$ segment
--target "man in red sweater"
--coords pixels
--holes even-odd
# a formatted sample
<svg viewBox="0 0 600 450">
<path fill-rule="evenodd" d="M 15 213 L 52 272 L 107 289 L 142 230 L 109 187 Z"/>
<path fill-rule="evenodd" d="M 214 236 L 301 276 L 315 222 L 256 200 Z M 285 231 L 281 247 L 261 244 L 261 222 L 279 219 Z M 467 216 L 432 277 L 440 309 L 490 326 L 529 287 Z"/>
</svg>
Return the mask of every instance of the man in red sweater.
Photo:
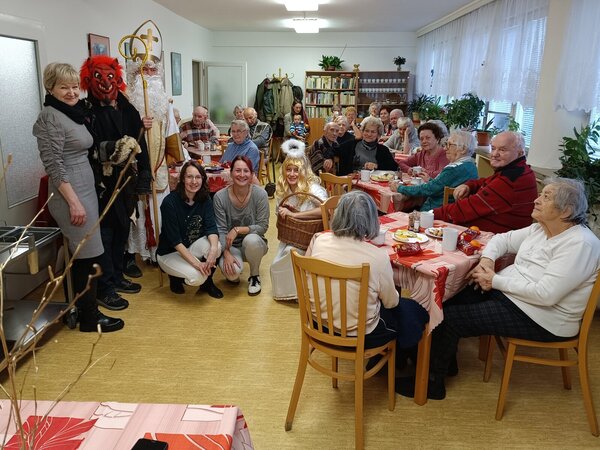
<svg viewBox="0 0 600 450">
<path fill-rule="evenodd" d="M 499 233 L 526 227 L 532 223 L 531 215 L 534 201 L 538 195 L 535 175 L 525 160 L 524 151 L 525 146 L 523 136 L 516 132 L 505 131 L 494 137 L 491 144 L 490 163 L 496 173 L 487 178 L 469 181 L 456 187 L 453 194 L 456 202 L 434 209 L 435 218 L 448 222 L 469 226 L 477 225 L 481 230 Z"/>
</svg>

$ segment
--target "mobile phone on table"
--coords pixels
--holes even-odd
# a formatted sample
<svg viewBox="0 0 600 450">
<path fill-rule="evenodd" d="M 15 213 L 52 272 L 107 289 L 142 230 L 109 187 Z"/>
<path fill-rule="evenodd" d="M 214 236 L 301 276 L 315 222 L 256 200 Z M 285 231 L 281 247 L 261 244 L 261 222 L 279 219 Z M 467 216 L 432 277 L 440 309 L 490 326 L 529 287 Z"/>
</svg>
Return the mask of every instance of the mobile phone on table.
<svg viewBox="0 0 600 450">
<path fill-rule="evenodd" d="M 168 444 L 167 442 L 149 439 L 144 438 L 140 438 L 131 450 L 168 450 Z"/>
</svg>

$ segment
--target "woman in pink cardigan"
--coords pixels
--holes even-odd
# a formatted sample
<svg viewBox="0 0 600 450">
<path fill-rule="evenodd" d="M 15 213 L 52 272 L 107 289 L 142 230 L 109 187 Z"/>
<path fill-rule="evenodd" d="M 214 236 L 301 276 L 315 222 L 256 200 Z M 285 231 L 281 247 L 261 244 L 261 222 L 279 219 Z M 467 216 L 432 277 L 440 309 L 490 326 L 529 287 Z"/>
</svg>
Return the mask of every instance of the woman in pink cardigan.
<svg viewBox="0 0 600 450">
<path fill-rule="evenodd" d="M 403 172 L 407 172 L 412 175 L 421 177 L 426 184 L 430 179 L 436 177 L 449 162 L 446 157 L 445 150 L 439 143 L 444 136 L 442 131 L 436 124 L 428 122 L 422 125 L 418 128 L 418 132 L 421 145 L 421 150 L 403 161 L 399 161 L 399 167 Z M 413 174 L 413 168 L 417 166 L 421 167 L 421 172 Z"/>
</svg>

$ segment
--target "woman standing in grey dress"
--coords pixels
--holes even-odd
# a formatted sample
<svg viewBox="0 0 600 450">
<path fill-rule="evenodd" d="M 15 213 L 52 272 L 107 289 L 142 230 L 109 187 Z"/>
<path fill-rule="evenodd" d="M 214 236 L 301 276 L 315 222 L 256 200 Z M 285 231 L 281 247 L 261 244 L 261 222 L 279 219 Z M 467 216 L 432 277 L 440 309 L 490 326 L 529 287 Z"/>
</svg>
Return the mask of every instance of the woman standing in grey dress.
<svg viewBox="0 0 600 450">
<path fill-rule="evenodd" d="M 43 81 L 47 94 L 45 98 L 44 105 L 33 128 L 33 134 L 37 139 L 41 159 L 49 178 L 49 192 L 54 194 L 48 205 L 50 212 L 58 224 L 64 236 L 68 239 L 69 249 L 72 253 L 98 220 L 99 215 L 97 198 L 94 186 L 94 177 L 88 158 L 88 149 L 94 141 L 84 125 L 86 118 L 84 104 L 79 98 L 79 74 L 70 64 L 51 63 L 44 70 Z M 99 324 L 103 333 L 123 329 L 124 323 L 121 319 L 108 317 L 100 312 L 96 303 L 96 277 L 90 283 L 90 289 L 77 300 L 80 324 L 80 331 L 89 332 L 96 331 Z M 88 277 L 103 250 L 99 232 L 97 228 L 82 247 L 71 268 L 74 292 L 78 293 L 84 290 L 88 281 Z"/>
</svg>

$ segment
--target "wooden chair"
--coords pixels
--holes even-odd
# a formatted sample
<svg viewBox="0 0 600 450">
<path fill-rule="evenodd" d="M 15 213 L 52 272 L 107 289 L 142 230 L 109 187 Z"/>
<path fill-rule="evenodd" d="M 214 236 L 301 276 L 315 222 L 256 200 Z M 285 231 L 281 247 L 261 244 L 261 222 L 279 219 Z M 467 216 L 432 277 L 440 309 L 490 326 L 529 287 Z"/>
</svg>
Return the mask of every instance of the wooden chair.
<svg viewBox="0 0 600 450">
<path fill-rule="evenodd" d="M 352 190 L 352 181 L 351 177 L 347 176 L 338 176 L 328 173 L 324 172 L 320 174 L 320 177 L 329 195 L 329 196 L 338 195 L 342 195 Z"/>
<path fill-rule="evenodd" d="M 324 230 L 330 230 L 330 221 L 342 195 L 337 195 L 330 197 L 321 204 L 321 211 L 323 223 Z"/>
<path fill-rule="evenodd" d="M 268 165 L 270 157 L 272 151 L 272 147 L 273 139 L 271 139 L 267 147 L 259 149 L 260 156 L 259 163 L 259 168 L 257 176 L 260 184 L 264 184 L 265 176 L 269 183 L 273 182 L 270 174 Z"/>
<path fill-rule="evenodd" d="M 591 325 L 600 294 L 600 277 L 598 274 L 582 318 L 579 334 L 575 337 L 566 341 L 556 342 L 542 342 L 513 338 L 506 338 L 507 348 L 500 336 L 495 339 L 505 358 L 505 365 L 498 400 L 496 412 L 496 420 L 502 419 L 512 368 L 514 360 L 557 367 L 561 367 L 563 379 L 563 385 L 565 389 L 571 389 L 571 380 L 569 367 L 578 366 L 584 404 L 591 432 L 595 436 L 599 436 L 599 429 L 589 382 L 588 363 L 588 338 Z M 515 354 L 518 346 L 530 348 L 558 349 L 559 359 Z M 490 376 L 492 363 L 493 345 L 494 340 L 490 339 L 484 374 L 484 381 L 488 381 Z M 577 355 L 577 359 L 568 359 L 568 349 L 574 349 Z"/>
<path fill-rule="evenodd" d="M 301 325 L 301 351 L 297 373 L 286 419 L 285 431 L 291 430 L 294 417 L 306 371 L 307 364 L 328 376 L 332 377 L 332 386 L 337 389 L 338 379 L 354 381 L 355 389 L 355 447 L 360 450 L 364 447 L 363 424 L 363 381 L 375 374 L 387 363 L 388 369 L 388 409 L 393 412 L 395 405 L 395 395 L 394 388 L 396 343 L 395 338 L 379 348 L 364 349 L 365 338 L 368 285 L 370 268 L 367 263 L 360 266 L 344 266 L 309 257 L 299 256 L 294 249 L 291 255 L 298 295 Z M 358 302 L 358 327 L 357 336 L 348 336 L 346 312 L 350 303 L 355 303 L 357 299 L 347 298 L 347 284 L 351 281 L 360 283 L 360 292 Z M 339 333 L 334 331 L 332 326 L 326 326 L 333 323 L 333 318 L 329 319 L 333 315 L 334 304 L 339 304 L 342 319 Z M 313 355 L 316 350 L 331 357 L 331 367 L 325 367 Z M 353 372 L 338 370 L 338 358 L 353 361 Z M 326 307 L 322 308 L 320 302 L 315 302 L 316 313 L 313 317 L 309 289 L 310 284 L 314 297 L 326 300 Z M 383 357 L 373 368 L 365 372 L 365 360 L 379 354 Z M 332 285 L 339 286 L 339 298 L 333 298 Z"/>
<path fill-rule="evenodd" d="M 444 206 L 447 205 L 450 199 L 450 198 L 453 193 L 455 188 L 449 187 L 450 186 L 445 186 L 444 189 L 443 200 L 443 204 Z"/>
</svg>

